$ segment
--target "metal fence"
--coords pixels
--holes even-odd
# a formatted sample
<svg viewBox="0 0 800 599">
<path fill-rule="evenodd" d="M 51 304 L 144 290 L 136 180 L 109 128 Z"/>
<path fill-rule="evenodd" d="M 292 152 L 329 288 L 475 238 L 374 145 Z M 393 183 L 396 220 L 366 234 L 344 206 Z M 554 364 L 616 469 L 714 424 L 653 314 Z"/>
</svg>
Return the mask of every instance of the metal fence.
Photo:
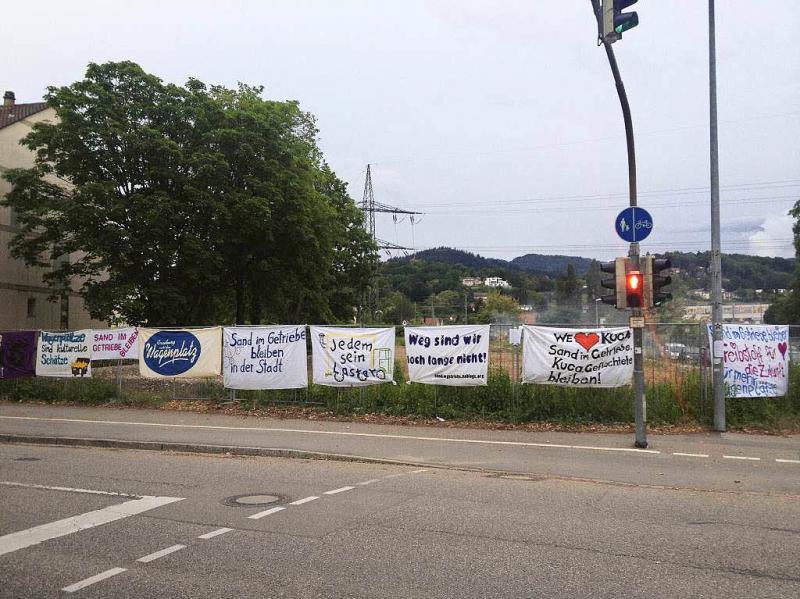
<svg viewBox="0 0 800 599">
<path fill-rule="evenodd" d="M 365 391 L 315 388 L 282 391 L 234 392 L 223 388 L 222 377 L 203 379 L 153 379 L 140 377 L 137 363 L 93 362 L 94 390 L 92 382 L 81 380 L 26 379 L 22 381 L 8 381 L 2 388 L 2 395 L 12 399 L 17 385 L 28 385 L 28 395 L 40 393 L 42 399 L 71 399 L 81 392 L 91 395 L 87 400 L 95 402 L 116 401 L 133 396 L 150 397 L 161 402 L 168 400 L 178 401 L 211 400 L 220 402 L 255 400 L 268 403 L 294 404 L 299 406 L 329 403 L 334 396 L 338 408 L 340 396 L 364 398 Z M 648 412 L 662 414 L 671 412 L 690 413 L 700 421 L 711 418 L 710 367 L 707 327 L 706 323 L 654 323 L 646 326 L 644 333 L 644 370 Z M 522 347 L 509 342 L 509 330 L 517 325 L 491 324 L 489 367 L 495 379 L 501 377 L 505 386 L 509 410 L 520 395 L 530 397 L 532 391 L 521 389 Z M 425 390 L 434 400 L 445 394 L 452 399 L 459 395 L 479 403 L 486 397 L 464 388 L 436 389 Z M 408 380 L 402 329 L 398 327 L 395 362 L 403 380 Z M 369 393 L 379 398 L 362 409 L 378 406 L 387 407 L 386 402 L 398 401 L 397 392 L 370 388 Z M 795 364 L 800 357 L 800 326 L 791 326 L 790 331 L 790 358 Z M 612 395 L 619 397 L 619 389 L 586 389 L 582 397 L 601 400 Z M 546 325 L 589 329 L 597 326 L 574 324 Z M 309 354 L 309 372 L 311 372 L 311 359 Z M 538 398 L 546 392 L 540 389 Z"/>
</svg>

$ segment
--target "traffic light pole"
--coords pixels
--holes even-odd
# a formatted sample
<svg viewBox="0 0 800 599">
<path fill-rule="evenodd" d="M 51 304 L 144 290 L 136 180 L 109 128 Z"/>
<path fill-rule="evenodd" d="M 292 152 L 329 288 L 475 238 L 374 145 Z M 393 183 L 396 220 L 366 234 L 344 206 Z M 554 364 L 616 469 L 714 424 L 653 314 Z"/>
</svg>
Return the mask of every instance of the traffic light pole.
<svg viewBox="0 0 800 599">
<path fill-rule="evenodd" d="M 711 353 L 712 363 L 713 421 L 713 430 L 719 432 L 725 432 L 726 425 L 723 361 L 720 350 L 722 343 L 722 301 L 720 227 L 719 180 L 717 122 L 716 63 L 715 38 L 715 9 L 714 0 L 709 0 L 709 91 L 710 113 L 710 178 L 711 200 L 711 290 L 712 316 L 712 344 Z"/>
<path fill-rule="evenodd" d="M 605 40 L 600 35 L 614 79 L 622 110 L 626 136 L 629 184 L 629 204 L 632 208 L 637 206 L 637 191 L 635 150 L 631 112 L 627 96 L 611 44 Z M 643 364 L 643 327 L 633 327 L 634 353 L 634 373 L 633 377 L 634 397 L 635 431 L 635 446 L 639 448 L 646 448 L 648 444 L 646 433 L 646 403 Z M 631 242 L 628 254 L 634 268 L 639 270 L 640 250 L 638 242 Z M 599 0 L 590 0 L 595 15 L 598 23 L 598 31 L 602 31 L 602 15 Z M 642 308 L 632 308 L 631 317 L 642 317 Z"/>
</svg>

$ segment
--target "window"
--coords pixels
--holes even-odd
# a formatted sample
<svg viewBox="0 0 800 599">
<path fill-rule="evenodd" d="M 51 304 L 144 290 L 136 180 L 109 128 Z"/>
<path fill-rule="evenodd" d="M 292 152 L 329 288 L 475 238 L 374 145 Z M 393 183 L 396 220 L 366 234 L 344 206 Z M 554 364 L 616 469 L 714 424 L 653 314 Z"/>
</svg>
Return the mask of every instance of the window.
<svg viewBox="0 0 800 599">
<path fill-rule="evenodd" d="M 27 298 L 27 318 L 31 318 L 35 317 L 36 309 L 36 298 Z"/>
</svg>

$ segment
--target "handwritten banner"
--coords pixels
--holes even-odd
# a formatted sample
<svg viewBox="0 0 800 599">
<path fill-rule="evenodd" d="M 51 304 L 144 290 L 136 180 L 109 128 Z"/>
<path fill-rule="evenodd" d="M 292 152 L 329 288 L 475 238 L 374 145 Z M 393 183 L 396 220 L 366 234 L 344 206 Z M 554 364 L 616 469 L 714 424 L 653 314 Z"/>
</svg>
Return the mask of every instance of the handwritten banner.
<svg viewBox="0 0 800 599">
<path fill-rule="evenodd" d="M 12 379 L 35 376 L 37 346 L 36 339 L 37 331 L 0 331 L 0 379 Z"/>
<path fill-rule="evenodd" d="M 139 329 L 139 365 L 140 375 L 146 378 L 187 378 L 212 377 L 220 374 L 221 364 L 221 327 L 211 327 L 209 328 L 165 330 L 143 328 Z"/>
<path fill-rule="evenodd" d="M 92 360 L 138 360 L 137 342 L 138 334 L 138 329 L 134 327 L 125 327 L 127 328 L 105 329 L 92 331 Z"/>
<path fill-rule="evenodd" d="M 523 326 L 523 383 L 532 383 L 579 387 L 617 387 L 629 384 L 633 374 L 633 337 L 631 328 L 577 329 Z"/>
<path fill-rule="evenodd" d="M 223 380 L 225 388 L 238 389 L 291 389 L 308 387 L 306 332 L 306 325 L 287 326 L 226 327 L 223 331 Z"/>
<path fill-rule="evenodd" d="M 789 327 L 784 325 L 748 325 L 722 324 L 722 342 L 723 374 L 727 397 L 773 397 L 785 395 L 788 387 Z M 713 348 L 713 328 L 708 324 L 709 345 Z"/>
<path fill-rule="evenodd" d="M 465 386 L 487 385 L 489 341 L 489 325 L 426 327 L 405 327 L 405 347 L 410 381 L 434 385 Z"/>
<path fill-rule="evenodd" d="M 393 382 L 395 328 L 347 328 L 311 326 L 311 335 L 313 370 L 313 383 L 322 385 L 342 387 L 362 386 Z"/>
<path fill-rule="evenodd" d="M 57 332 L 41 331 L 37 346 L 37 356 L 35 374 L 42 377 L 61 377 L 66 378 L 79 377 L 91 377 L 91 361 L 92 357 L 90 341 L 92 330 L 82 330 Z"/>
</svg>

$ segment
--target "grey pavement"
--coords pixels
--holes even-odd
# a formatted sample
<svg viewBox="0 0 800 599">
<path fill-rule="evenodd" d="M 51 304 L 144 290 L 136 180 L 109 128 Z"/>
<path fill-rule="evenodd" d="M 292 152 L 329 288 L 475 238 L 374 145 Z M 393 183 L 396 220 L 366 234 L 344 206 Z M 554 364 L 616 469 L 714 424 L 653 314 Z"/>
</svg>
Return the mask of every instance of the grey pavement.
<svg viewBox="0 0 800 599">
<path fill-rule="evenodd" d="M 306 420 L 284 420 L 169 411 L 65 407 L 7 403 L 0 403 L 0 439 L 39 438 L 91 443 L 108 442 L 156 448 L 223 450 L 254 449 L 265 455 L 293 452 L 339 459 L 374 460 L 501 473 L 593 480 L 667 488 L 800 495 L 800 438 L 738 434 L 650 435 L 646 452 L 633 449 L 633 435 L 574 433 L 541 433 L 413 426 L 394 426 Z"/>
</svg>

